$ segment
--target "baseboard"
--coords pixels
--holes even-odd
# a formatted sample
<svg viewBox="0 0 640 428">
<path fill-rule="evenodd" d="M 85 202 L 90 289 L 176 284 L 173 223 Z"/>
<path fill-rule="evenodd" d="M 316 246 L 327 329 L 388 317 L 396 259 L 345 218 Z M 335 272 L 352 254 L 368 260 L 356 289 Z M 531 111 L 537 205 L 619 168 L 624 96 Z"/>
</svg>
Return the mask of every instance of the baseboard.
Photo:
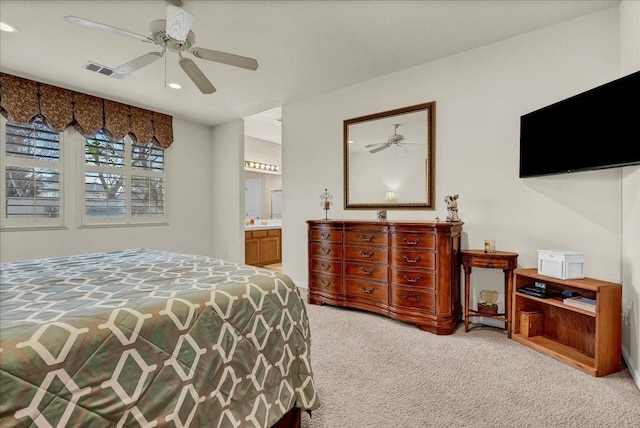
<svg viewBox="0 0 640 428">
<path fill-rule="evenodd" d="M 623 344 L 622 349 L 622 355 L 624 360 L 633 379 L 637 386 L 640 390 L 640 372 L 633 362 L 629 353 L 625 346 Z"/>
<path fill-rule="evenodd" d="M 294 284 L 299 288 L 309 289 L 308 288 L 308 283 L 304 282 L 297 281 L 293 280 Z"/>
</svg>

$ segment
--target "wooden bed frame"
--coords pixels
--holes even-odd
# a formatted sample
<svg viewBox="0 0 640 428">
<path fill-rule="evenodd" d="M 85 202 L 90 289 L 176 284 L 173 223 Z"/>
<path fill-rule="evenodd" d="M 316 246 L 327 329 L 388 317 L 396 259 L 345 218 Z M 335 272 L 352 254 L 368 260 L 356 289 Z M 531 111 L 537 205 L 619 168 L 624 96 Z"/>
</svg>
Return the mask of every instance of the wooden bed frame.
<svg viewBox="0 0 640 428">
<path fill-rule="evenodd" d="M 294 407 L 281 418 L 276 424 L 271 427 L 273 428 L 301 428 L 301 408 Z"/>
</svg>

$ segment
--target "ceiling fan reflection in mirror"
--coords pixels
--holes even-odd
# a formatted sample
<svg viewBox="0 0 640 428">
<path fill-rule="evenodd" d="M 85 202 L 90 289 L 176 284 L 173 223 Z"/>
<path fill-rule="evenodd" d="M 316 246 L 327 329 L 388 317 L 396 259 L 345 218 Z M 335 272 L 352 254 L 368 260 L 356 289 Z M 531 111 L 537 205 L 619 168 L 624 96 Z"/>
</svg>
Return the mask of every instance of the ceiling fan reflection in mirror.
<svg viewBox="0 0 640 428">
<path fill-rule="evenodd" d="M 195 34 L 190 29 L 193 22 L 193 16 L 182 8 L 182 0 L 167 0 L 167 15 L 166 19 L 155 20 L 150 23 L 148 36 L 146 36 L 108 25 L 73 16 L 64 16 L 67 22 L 98 30 L 133 38 L 146 43 L 152 43 L 161 47 L 161 51 L 150 52 L 134 59 L 114 69 L 115 77 L 121 78 L 162 58 L 167 51 L 177 53 L 179 57 L 178 64 L 203 94 L 211 94 L 217 90 L 192 59 L 182 57 L 184 53 L 189 53 L 197 58 L 225 64 L 250 70 L 255 70 L 259 67 L 256 59 L 195 46 Z"/>
<path fill-rule="evenodd" d="M 425 145 L 418 143 L 408 143 L 404 141 L 405 137 L 403 135 L 397 134 L 397 130 L 400 124 L 393 124 L 394 130 L 394 134 L 390 136 L 386 142 L 380 143 L 375 143 L 366 145 L 365 148 L 368 148 L 370 153 L 376 153 L 391 147 L 395 147 L 401 149 L 405 152 L 407 152 L 406 148 L 403 147 L 408 144 Z"/>
</svg>

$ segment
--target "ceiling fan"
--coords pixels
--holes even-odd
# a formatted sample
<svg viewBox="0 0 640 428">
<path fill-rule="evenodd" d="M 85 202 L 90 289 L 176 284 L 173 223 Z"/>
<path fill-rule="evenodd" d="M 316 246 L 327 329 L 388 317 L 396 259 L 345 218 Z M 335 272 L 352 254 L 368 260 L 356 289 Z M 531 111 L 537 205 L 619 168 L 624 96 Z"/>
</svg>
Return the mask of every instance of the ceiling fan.
<svg viewBox="0 0 640 428">
<path fill-rule="evenodd" d="M 152 43 L 163 48 L 161 52 L 150 52 L 132 60 L 116 68 L 114 72 L 121 76 L 129 74 L 156 61 L 164 56 L 167 50 L 179 54 L 178 64 L 203 94 L 211 94 L 217 90 L 192 59 L 182 57 L 183 53 L 187 52 L 200 59 L 221 63 L 250 70 L 256 70 L 259 66 L 255 59 L 224 52 L 203 48 L 195 46 L 195 35 L 190 29 L 193 22 L 193 15 L 182 8 L 182 0 L 166 0 L 167 8 L 167 18 L 151 21 L 149 28 L 149 37 L 108 25 L 73 16 L 64 16 L 67 22 L 98 30 L 133 38 L 148 43 Z"/>
<path fill-rule="evenodd" d="M 404 142 L 405 137 L 403 135 L 397 134 L 397 129 L 401 124 L 393 124 L 394 130 L 394 134 L 390 136 L 386 142 L 380 143 L 375 143 L 366 145 L 365 148 L 373 148 L 368 152 L 372 153 L 376 153 L 385 149 L 395 146 L 402 149 L 406 152 L 408 151 L 404 147 L 405 144 L 413 144 Z M 414 144 L 418 144 L 420 143 L 412 143 Z"/>
</svg>

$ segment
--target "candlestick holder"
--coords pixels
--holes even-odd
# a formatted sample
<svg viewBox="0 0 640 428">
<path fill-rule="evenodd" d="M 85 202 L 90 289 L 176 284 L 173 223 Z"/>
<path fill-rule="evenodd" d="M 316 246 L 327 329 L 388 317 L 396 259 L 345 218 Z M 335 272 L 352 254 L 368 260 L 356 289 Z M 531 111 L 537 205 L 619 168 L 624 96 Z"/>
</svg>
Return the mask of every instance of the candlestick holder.
<svg viewBox="0 0 640 428">
<path fill-rule="evenodd" d="M 321 205 L 325 211 L 325 220 L 328 220 L 328 211 L 333 203 L 332 201 L 333 195 L 328 192 L 327 188 L 325 188 L 324 192 L 320 195 Z"/>
</svg>

